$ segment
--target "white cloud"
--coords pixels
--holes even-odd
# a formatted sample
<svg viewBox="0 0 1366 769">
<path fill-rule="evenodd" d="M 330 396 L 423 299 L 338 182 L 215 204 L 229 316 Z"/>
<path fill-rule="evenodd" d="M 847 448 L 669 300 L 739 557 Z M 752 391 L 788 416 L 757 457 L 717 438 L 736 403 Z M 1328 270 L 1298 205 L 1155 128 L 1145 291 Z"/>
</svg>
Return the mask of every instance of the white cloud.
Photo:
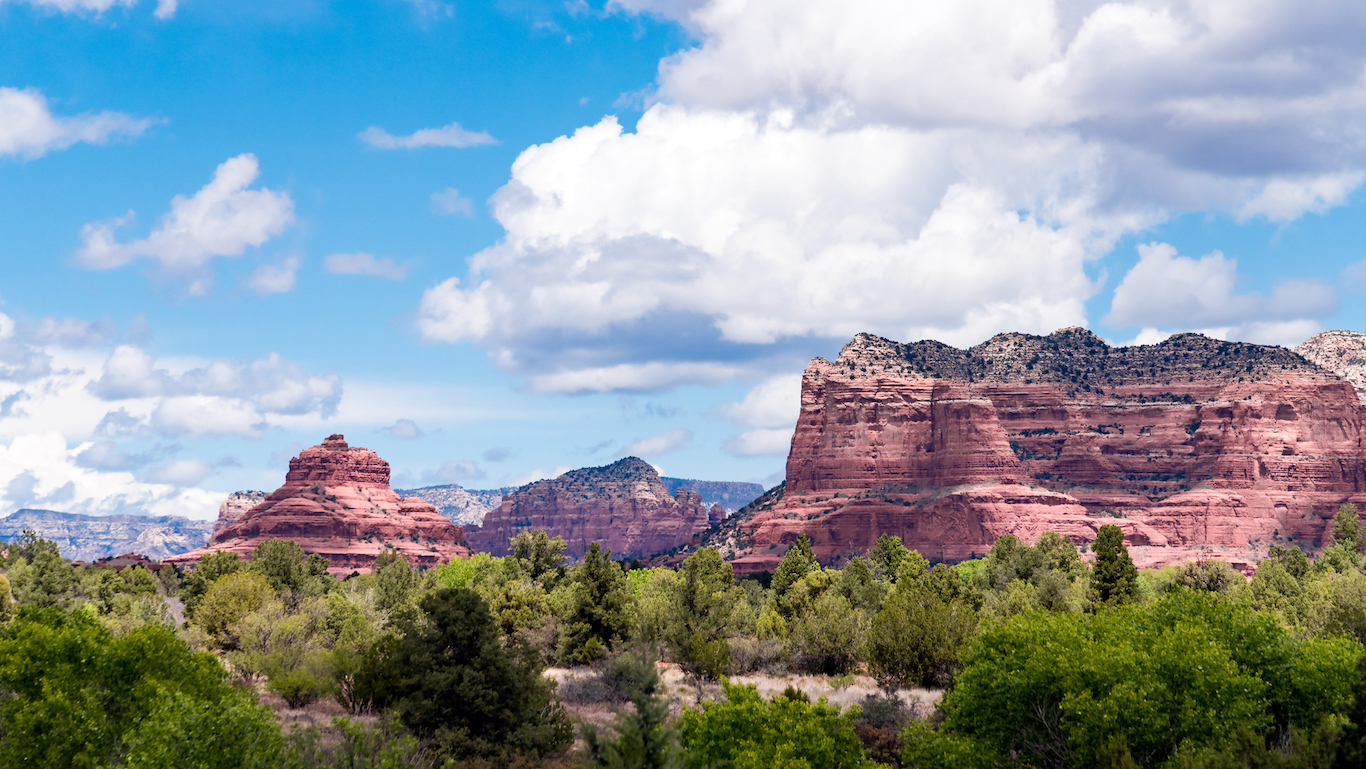
<svg viewBox="0 0 1366 769">
<path fill-rule="evenodd" d="M 409 419 L 399 419 L 391 426 L 380 431 L 387 436 L 392 438 L 404 440 L 414 440 L 423 437 L 425 434 L 413 420 Z"/>
<path fill-rule="evenodd" d="M 180 487 L 195 486 L 199 484 L 215 472 L 215 466 L 203 459 L 190 459 L 176 460 L 166 464 L 149 469 L 144 475 L 144 479 L 151 483 L 166 484 Z"/>
<path fill-rule="evenodd" d="M 116 325 L 108 318 L 93 322 L 72 318 L 59 319 L 51 317 L 44 317 L 32 332 L 32 341 L 38 345 L 52 344 L 71 347 L 99 346 L 107 343 L 117 334 Z"/>
<path fill-rule="evenodd" d="M 521 475 L 516 477 L 507 485 L 514 486 L 523 486 L 540 480 L 556 478 L 575 468 L 568 465 L 557 465 L 549 473 L 542 468 L 535 468 Z"/>
<path fill-rule="evenodd" d="M 296 274 L 302 262 L 298 257 L 289 257 L 277 265 L 262 264 L 243 282 L 245 287 L 260 294 L 288 293 L 296 287 Z"/>
<path fill-rule="evenodd" d="M 474 215 L 473 203 L 470 198 L 462 196 L 456 188 L 450 187 L 431 194 L 430 199 L 433 212 L 442 215 L 461 215 L 469 217 Z"/>
<path fill-rule="evenodd" d="M 133 212 L 117 219 L 87 224 L 82 231 L 83 246 L 77 253 L 77 261 L 90 269 L 107 269 L 121 266 L 140 256 L 153 259 L 169 272 L 182 273 L 199 269 L 212 257 L 239 256 L 250 247 L 258 247 L 293 224 L 295 220 L 293 202 L 288 193 L 264 188 L 248 189 L 259 175 L 258 161 L 253 154 L 242 154 L 219 164 L 212 181 L 189 198 L 177 195 L 171 202 L 171 207 L 147 238 L 120 243 L 115 236 L 115 229 L 132 222 Z"/>
<path fill-rule="evenodd" d="M 1085 268 L 1121 238 L 1187 209 L 1284 221 L 1342 204 L 1366 176 L 1366 142 L 1358 128 L 1366 118 L 1366 6 L 1269 0 L 1252 6 L 1227 0 L 1063 3 L 1050 0 L 969 0 L 935 5 L 877 1 L 844 5 L 837 14 L 817 0 L 616 0 L 615 8 L 684 20 L 700 42 L 662 61 L 654 101 L 629 134 L 612 117 L 521 153 L 491 206 L 507 237 L 471 259 L 468 274 L 435 285 L 423 296 L 415 326 L 429 340 L 478 343 L 504 371 L 525 374 L 532 389 L 571 391 L 619 387 L 608 373 L 655 369 L 687 377 L 706 364 L 748 374 L 762 361 L 771 370 L 804 340 L 846 339 L 859 331 L 969 345 L 1005 329 L 1041 333 L 1087 321 L 1085 302 L 1098 290 Z M 1288 284 L 1266 300 L 1286 323 L 1316 289 Z"/>
<path fill-rule="evenodd" d="M 745 431 L 728 439 L 722 447 L 729 453 L 739 456 L 787 456 L 791 447 L 793 428 L 784 428 L 768 429 L 764 428 Z"/>
<path fill-rule="evenodd" d="M 327 273 L 379 277 L 393 280 L 402 280 L 411 268 L 413 261 L 398 264 L 390 257 L 377 258 L 371 253 L 357 252 L 359 253 L 335 253 L 324 257 L 324 268 Z"/>
<path fill-rule="evenodd" d="M 785 456 L 788 452 L 794 427 L 800 411 L 802 374 L 795 373 L 772 377 L 755 386 L 741 402 L 727 404 L 720 409 L 720 413 L 742 426 L 752 428 L 727 440 L 723 447 L 729 453 L 741 456 Z"/>
<path fill-rule="evenodd" d="M 394 136 L 378 126 L 370 126 L 357 136 L 365 143 L 373 147 L 386 150 L 403 149 L 413 149 L 425 147 L 449 147 L 462 148 L 475 146 L 496 144 L 497 140 L 486 132 L 473 132 L 463 129 L 458 122 L 440 128 L 419 130 L 408 136 Z"/>
<path fill-rule="evenodd" d="M 621 450 L 620 455 L 625 456 L 654 456 L 674 452 L 684 447 L 692 441 L 693 433 L 685 428 L 677 428 L 635 441 L 629 444 Z"/>
<path fill-rule="evenodd" d="M 104 362 L 98 376 L 85 388 L 100 400 L 129 403 L 106 415 L 102 433 L 111 437 L 153 434 L 171 437 L 199 437 L 229 435 L 259 438 L 267 425 L 286 416 L 309 415 L 325 418 L 334 415 L 342 395 L 342 383 L 338 375 L 310 376 L 297 365 L 273 353 L 259 359 L 244 361 L 216 360 L 204 366 L 173 371 L 145 351 L 129 344 L 117 347 Z"/>
<path fill-rule="evenodd" d="M 93 113 L 72 117 L 59 117 L 53 115 L 43 94 L 35 89 L 18 89 L 10 87 L 0 87 L 0 155 L 18 155 L 31 159 L 41 157 L 50 151 L 64 149 L 78 143 L 103 144 L 114 138 L 136 138 L 157 121 L 116 112 Z"/>
<path fill-rule="evenodd" d="M 1327 285 L 1305 280 L 1284 281 L 1269 295 L 1237 292 L 1237 262 L 1216 251 L 1196 259 L 1177 255 L 1175 247 L 1161 242 L 1138 246 L 1140 258 L 1116 288 L 1107 323 L 1118 328 L 1134 326 L 1204 332 L 1212 336 L 1258 342 L 1297 343 L 1321 329 L 1313 318 L 1331 315 L 1338 307 L 1337 291 Z"/>
<path fill-rule="evenodd" d="M 587 368 L 535 375 L 528 378 L 528 389 L 533 392 L 577 393 L 606 392 L 615 390 L 642 391 L 656 390 L 679 384 L 719 384 L 735 377 L 741 372 L 736 366 L 716 363 L 696 363 L 688 362 L 672 363 L 652 362 L 641 364 L 620 364 L 608 367 Z"/>
<path fill-rule="evenodd" d="M 167 484 L 140 481 L 127 471 L 109 471 L 83 466 L 76 459 L 93 446 L 88 442 L 69 449 L 62 433 L 55 431 L 40 431 L 17 436 L 0 446 L 0 512 L 8 513 L 26 507 L 99 515 L 126 513 L 146 515 L 177 515 L 200 519 L 214 519 L 223 494 L 194 488 L 180 488 Z"/>
</svg>

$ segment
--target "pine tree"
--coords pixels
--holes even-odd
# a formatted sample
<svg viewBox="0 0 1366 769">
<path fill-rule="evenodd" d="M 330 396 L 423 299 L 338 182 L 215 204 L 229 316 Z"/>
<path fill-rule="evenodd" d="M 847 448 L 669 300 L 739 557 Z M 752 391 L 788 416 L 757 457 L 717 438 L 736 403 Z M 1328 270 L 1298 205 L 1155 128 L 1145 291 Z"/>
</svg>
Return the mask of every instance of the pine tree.
<svg viewBox="0 0 1366 769">
<path fill-rule="evenodd" d="M 583 725 L 583 736 L 594 766 L 604 769 L 673 769 L 678 766 L 677 734 L 669 718 L 669 703 L 664 695 L 665 687 L 656 670 L 653 654 L 629 654 L 622 659 L 627 669 L 630 682 L 626 694 L 635 709 L 631 712 L 619 711 L 614 726 L 617 736 L 616 741 L 607 741 L 589 724 Z"/>
<path fill-rule="evenodd" d="M 1361 525 L 1357 507 L 1353 504 L 1348 503 L 1340 506 L 1334 518 L 1333 534 L 1334 544 L 1342 546 L 1351 552 L 1360 551 L 1362 542 L 1361 531 Z"/>
<path fill-rule="evenodd" d="M 777 598 L 781 601 L 794 584 L 803 578 L 813 567 L 817 567 L 809 539 L 806 534 L 802 533 L 797 541 L 785 554 L 773 578 L 771 586 Z"/>
<path fill-rule="evenodd" d="M 1125 603 L 1137 597 L 1137 570 L 1123 542 L 1122 530 L 1116 525 L 1105 525 L 1099 529 L 1097 538 L 1090 548 L 1097 554 L 1090 584 L 1098 602 L 1107 606 Z"/>
</svg>

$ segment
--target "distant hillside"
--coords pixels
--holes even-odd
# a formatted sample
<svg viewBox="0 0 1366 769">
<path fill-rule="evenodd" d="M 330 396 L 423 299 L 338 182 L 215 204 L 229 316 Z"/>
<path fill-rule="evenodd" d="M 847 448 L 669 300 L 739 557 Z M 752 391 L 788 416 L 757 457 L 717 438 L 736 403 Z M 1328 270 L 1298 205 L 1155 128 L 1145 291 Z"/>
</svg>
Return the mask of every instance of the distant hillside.
<svg viewBox="0 0 1366 769">
<path fill-rule="evenodd" d="M 57 544 L 64 558 L 87 561 L 129 553 L 136 553 L 158 560 L 202 546 L 208 541 L 214 522 L 196 520 L 175 516 L 149 517 L 129 515 L 93 516 L 45 510 L 23 509 L 0 519 L 0 539 L 11 540 L 27 528 Z"/>
<path fill-rule="evenodd" d="M 733 512 L 743 507 L 763 494 L 765 490 L 759 483 L 711 481 L 662 477 L 661 480 L 671 495 L 676 493 L 679 488 L 687 488 L 701 495 L 703 503 L 708 507 L 717 503 L 727 510 Z"/>
<path fill-rule="evenodd" d="M 489 490 L 466 489 L 454 484 L 408 489 L 398 489 L 394 490 L 402 497 L 417 497 L 434 505 L 440 513 L 456 524 L 461 526 L 480 525 L 486 513 L 500 505 L 504 494 L 513 492 L 517 487 L 506 487 Z"/>
</svg>

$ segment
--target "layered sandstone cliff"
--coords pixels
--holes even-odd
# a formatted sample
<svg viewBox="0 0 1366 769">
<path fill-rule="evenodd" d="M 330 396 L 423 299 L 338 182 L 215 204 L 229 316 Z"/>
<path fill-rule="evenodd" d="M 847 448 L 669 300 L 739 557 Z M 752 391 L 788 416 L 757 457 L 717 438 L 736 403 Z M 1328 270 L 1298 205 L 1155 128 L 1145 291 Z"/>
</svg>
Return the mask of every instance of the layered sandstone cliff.
<svg viewBox="0 0 1366 769">
<path fill-rule="evenodd" d="M 1362 407 L 1351 384 L 1284 348 L 1225 342 L 1194 334 L 1177 335 L 1158 345 L 1112 348 L 1085 329 L 1072 328 L 1049 335 L 1002 334 L 966 351 L 931 341 L 905 345 L 862 333 L 844 347 L 836 361 L 812 360 L 803 377 L 801 410 L 792 443 L 783 498 L 744 521 L 732 544 L 740 571 L 773 568 L 789 543 L 806 531 L 823 559 L 836 559 L 869 549 L 881 533 L 895 534 L 930 558 L 952 561 L 981 555 L 1001 533 L 1030 538 L 1053 529 L 1084 545 L 1107 522 L 1121 526 L 1138 562 L 1155 565 L 1202 553 L 1238 562 L 1257 558 L 1273 543 L 1319 547 L 1327 521 L 1342 501 L 1366 502 L 1366 451 Z"/>
<path fill-rule="evenodd" d="M 369 449 L 349 447 L 342 435 L 332 435 L 320 445 L 305 450 L 291 460 L 285 483 L 227 527 L 215 533 L 207 546 L 167 560 L 190 564 L 206 553 L 224 549 L 247 557 L 262 542 L 269 539 L 293 540 L 307 553 L 317 553 L 330 560 L 333 573 L 368 569 L 380 552 L 390 548 L 401 550 L 414 565 L 436 565 L 456 556 L 468 555 L 462 530 L 436 511 L 433 505 L 417 498 L 402 498 L 389 487 L 390 465 Z"/>
<path fill-rule="evenodd" d="M 574 470 L 559 477 L 530 484 L 505 497 L 500 507 L 487 513 L 479 531 L 470 533 L 471 548 L 502 556 L 508 552 L 509 540 L 520 531 L 539 529 L 565 539 L 570 557 L 579 558 L 595 540 L 611 550 L 615 557 L 637 557 L 665 551 L 680 545 L 707 528 L 709 512 L 699 493 L 682 487 L 671 497 L 653 466 L 637 458 L 629 457 L 607 466 Z"/>
</svg>

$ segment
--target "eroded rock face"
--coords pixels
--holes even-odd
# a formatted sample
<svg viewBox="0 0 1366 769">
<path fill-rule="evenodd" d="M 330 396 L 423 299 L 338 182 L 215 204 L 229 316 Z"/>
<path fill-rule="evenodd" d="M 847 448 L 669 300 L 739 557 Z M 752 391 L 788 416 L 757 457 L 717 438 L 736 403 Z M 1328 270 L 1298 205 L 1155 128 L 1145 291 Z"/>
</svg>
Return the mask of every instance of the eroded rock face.
<svg viewBox="0 0 1366 769">
<path fill-rule="evenodd" d="M 747 520 L 735 554 L 741 572 L 773 568 L 789 543 L 806 531 L 822 558 L 833 559 L 867 550 L 881 533 L 895 534 L 930 558 L 953 561 L 983 554 L 1001 533 L 1032 539 L 1050 529 L 1087 544 L 1104 523 L 1120 525 L 1137 562 L 1152 566 L 1202 553 L 1236 562 L 1257 557 L 1273 544 L 1319 547 L 1327 523 L 1341 502 L 1366 503 L 1363 410 L 1353 385 L 1284 348 L 1224 342 L 1193 334 L 1177 335 L 1158 345 L 1112 348 L 1087 330 L 1074 328 L 1047 335 L 1001 334 L 965 352 L 933 341 L 905 345 L 865 334 L 854 338 L 835 361 L 813 360 L 803 378 L 802 405 L 788 462 L 783 500 Z"/>
<path fill-rule="evenodd" d="M 1359 332 L 1343 330 L 1334 330 L 1318 334 L 1295 347 L 1294 351 L 1306 359 L 1350 382 L 1358 392 L 1359 397 L 1366 393 L 1366 335 Z"/>
<path fill-rule="evenodd" d="M 317 553 L 329 559 L 333 573 L 369 569 L 380 552 L 391 547 L 404 552 L 412 564 L 436 565 L 456 556 L 468 556 L 462 530 L 436 511 L 435 506 L 416 498 L 401 499 L 389 486 L 390 470 L 388 463 L 366 448 L 350 448 L 341 435 L 332 435 L 320 445 L 305 450 L 291 461 L 285 483 L 227 527 L 215 533 L 207 546 L 167 560 L 183 563 L 193 562 L 206 553 L 224 549 L 247 557 L 262 542 L 271 538 L 293 540 L 307 553 Z"/>
<path fill-rule="evenodd" d="M 471 548 L 501 556 L 508 553 L 509 541 L 519 531 L 539 529 L 565 539 L 570 557 L 579 559 L 594 540 L 611 549 L 614 557 L 638 557 L 669 550 L 708 528 L 708 511 L 699 493 L 682 487 L 671 497 L 654 468 L 639 458 L 629 457 L 607 466 L 574 470 L 559 477 L 530 484 L 505 497 L 500 507 L 487 513 L 479 531 L 470 534 Z"/>
<path fill-rule="evenodd" d="M 212 522 L 173 516 L 148 517 L 133 515 L 94 516 L 45 510 L 23 509 L 0 519 L 0 539 L 11 540 L 28 528 L 57 544 L 64 558 L 89 562 L 123 553 L 138 553 L 157 561 L 200 546 L 210 537 Z"/>
<path fill-rule="evenodd" d="M 232 525 L 244 514 L 263 501 L 266 495 L 264 491 L 245 490 L 231 493 L 220 506 L 218 517 L 213 527 L 212 534 L 216 534 Z"/>
</svg>

